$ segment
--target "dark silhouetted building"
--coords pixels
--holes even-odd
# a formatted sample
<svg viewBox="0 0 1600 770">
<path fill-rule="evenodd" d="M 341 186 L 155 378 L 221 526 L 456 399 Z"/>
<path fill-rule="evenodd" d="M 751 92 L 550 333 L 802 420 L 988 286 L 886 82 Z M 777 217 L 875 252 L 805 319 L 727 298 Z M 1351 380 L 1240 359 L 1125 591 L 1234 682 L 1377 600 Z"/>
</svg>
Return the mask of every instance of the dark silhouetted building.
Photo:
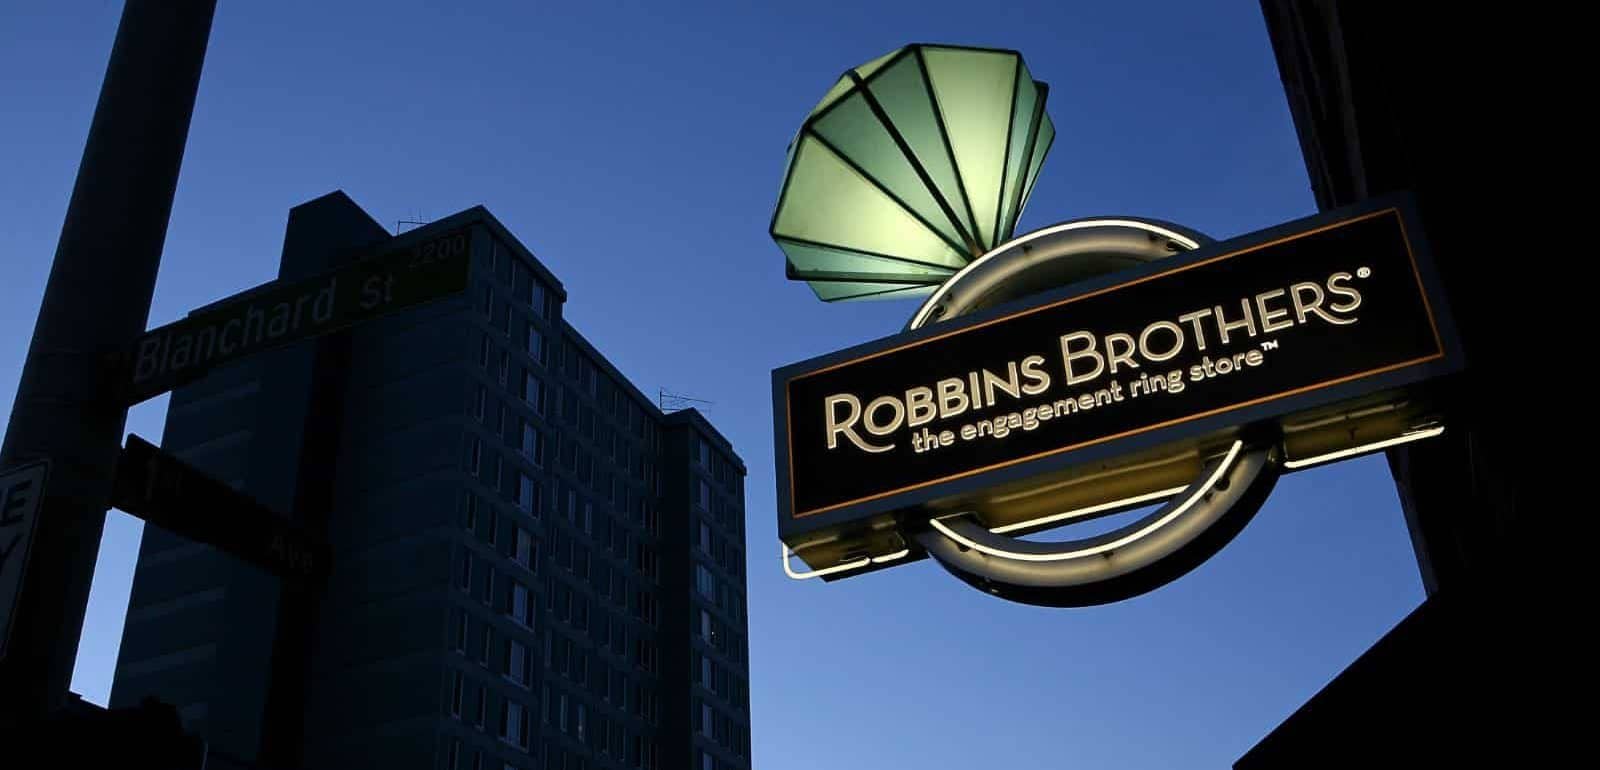
<svg viewBox="0 0 1600 770">
<path fill-rule="evenodd" d="M 1479 6 L 1291 0 L 1262 0 L 1261 7 L 1317 204 L 1324 210 L 1403 190 L 1413 195 L 1425 233 L 1463 345 L 1466 369 L 1434 385 L 1447 430 L 1439 439 L 1391 449 L 1387 454 L 1427 595 L 1426 601 L 1237 761 L 1237 769 L 1346 766 L 1551 766 L 1559 736 L 1582 734 L 1557 728 L 1549 715 L 1555 689 L 1569 687 L 1576 664 L 1558 651 L 1557 619 L 1574 616 L 1551 599 L 1565 582 L 1549 580 L 1548 506 L 1528 504 L 1558 488 L 1548 454 L 1529 448 L 1555 446 L 1550 428 L 1570 423 L 1552 413 L 1562 398 L 1519 398 L 1514 406 L 1496 406 L 1525 388 L 1537 345 L 1525 332 L 1551 313 L 1547 272 L 1520 267 L 1531 254 L 1554 253 L 1535 224 L 1559 220 L 1544 210 L 1560 197 L 1527 192 L 1560 189 L 1544 176 L 1567 168 L 1578 143 L 1552 130 L 1564 123 L 1567 69 L 1546 58 L 1548 51 L 1567 50 L 1554 39 L 1560 28 L 1586 29 L 1557 14 L 1515 13 Z"/>
<path fill-rule="evenodd" d="M 663 413 L 561 317 L 566 294 L 557 278 L 481 206 L 393 237 L 340 192 L 290 211 L 279 280 L 300 280 L 377 251 L 401 247 L 464 225 L 472 230 L 470 288 L 460 295 L 246 359 L 173 392 L 162 447 L 329 538 L 334 562 L 326 588 L 305 591 L 210 548 L 149 526 L 144 533 L 112 696 L 113 707 L 152 697 L 175 706 L 184 724 L 233 765 L 312 768 L 457 768 L 461 770 L 646 768 L 712 770 L 750 768 L 743 518 L 743 464 L 726 439 L 694 409 Z"/>
</svg>

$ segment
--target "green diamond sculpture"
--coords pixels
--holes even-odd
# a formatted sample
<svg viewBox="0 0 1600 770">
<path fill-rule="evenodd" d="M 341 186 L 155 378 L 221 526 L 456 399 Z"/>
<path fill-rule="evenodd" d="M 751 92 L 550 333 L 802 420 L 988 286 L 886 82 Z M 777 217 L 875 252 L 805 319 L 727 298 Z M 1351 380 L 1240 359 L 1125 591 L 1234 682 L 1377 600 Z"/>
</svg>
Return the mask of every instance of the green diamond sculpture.
<svg viewBox="0 0 1600 770">
<path fill-rule="evenodd" d="M 789 147 L 787 169 L 769 232 L 786 255 L 788 278 L 806 281 L 823 301 L 912 297 L 927 294 L 973 260 L 1010 238 L 1056 132 L 1044 108 L 1048 86 L 1033 80 L 1019 53 L 1007 50 L 916 43 L 846 71 L 808 116 Z"/>
</svg>

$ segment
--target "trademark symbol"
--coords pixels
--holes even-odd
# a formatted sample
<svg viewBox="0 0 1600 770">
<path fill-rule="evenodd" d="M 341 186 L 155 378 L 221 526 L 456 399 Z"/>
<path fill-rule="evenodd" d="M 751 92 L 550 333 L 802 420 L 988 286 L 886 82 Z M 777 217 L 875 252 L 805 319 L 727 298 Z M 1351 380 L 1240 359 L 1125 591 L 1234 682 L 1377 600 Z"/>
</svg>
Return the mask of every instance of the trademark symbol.
<svg viewBox="0 0 1600 770">
<path fill-rule="evenodd" d="M 1268 351 L 1278 349 L 1280 344 L 1278 341 L 1265 341 L 1259 344 L 1263 351 Z"/>
<path fill-rule="evenodd" d="M 1357 278 L 1366 278 L 1370 277 L 1371 273 L 1371 269 L 1367 267 L 1360 267 L 1356 272 Z"/>
</svg>

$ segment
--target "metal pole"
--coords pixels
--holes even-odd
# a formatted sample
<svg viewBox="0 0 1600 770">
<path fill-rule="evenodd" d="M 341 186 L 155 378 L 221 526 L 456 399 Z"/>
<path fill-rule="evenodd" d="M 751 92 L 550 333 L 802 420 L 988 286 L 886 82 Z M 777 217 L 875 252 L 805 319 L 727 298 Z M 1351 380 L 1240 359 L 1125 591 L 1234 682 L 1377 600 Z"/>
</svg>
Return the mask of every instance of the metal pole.
<svg viewBox="0 0 1600 770">
<path fill-rule="evenodd" d="M 0 722 L 13 724 L 43 716 L 63 704 L 72 674 L 127 409 L 105 378 L 106 357 L 144 331 L 217 0 L 126 0 L 0 454 L 0 468 L 45 457 L 52 463 L 6 657 L 0 664 Z"/>
</svg>

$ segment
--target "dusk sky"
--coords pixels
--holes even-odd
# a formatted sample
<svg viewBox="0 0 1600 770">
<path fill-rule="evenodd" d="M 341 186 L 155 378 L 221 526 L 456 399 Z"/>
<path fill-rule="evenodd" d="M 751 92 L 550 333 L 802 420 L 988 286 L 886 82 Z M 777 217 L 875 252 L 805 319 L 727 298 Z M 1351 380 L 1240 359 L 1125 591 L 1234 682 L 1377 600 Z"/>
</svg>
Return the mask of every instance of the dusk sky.
<svg viewBox="0 0 1600 770">
<path fill-rule="evenodd" d="M 1212 560 L 1164 589 L 1110 606 L 1059 611 L 1008 603 L 973 591 L 927 561 L 831 584 L 787 580 L 777 560 L 769 378 L 773 368 L 897 332 L 917 305 L 909 301 L 826 305 L 784 275 L 782 255 L 766 233 L 790 136 L 841 72 L 911 41 L 1015 48 L 1050 90 L 1049 109 L 1059 133 L 1018 231 L 1097 213 L 1154 216 L 1227 239 L 1316 211 L 1257 2 L 804 2 L 219 2 L 149 325 L 275 277 L 288 208 L 340 188 L 389 228 L 484 204 L 565 283 L 567 318 L 647 395 L 663 389 L 712 402 L 702 409 L 745 460 L 753 765 L 762 770 L 833 768 L 1152 768 L 1228 766 L 1422 601 L 1420 579 L 1387 465 L 1379 455 L 1286 477 L 1244 533 Z M 113 0 L 7 4 L 0 14 L 0 233 L 0 405 L 10 406 L 121 9 Z M 142 524 L 118 511 L 109 515 L 73 687 L 91 701 L 105 703 L 110 687 Z M 158 441 L 168 400 L 161 396 L 134 409 L 127 430 Z"/>
</svg>

